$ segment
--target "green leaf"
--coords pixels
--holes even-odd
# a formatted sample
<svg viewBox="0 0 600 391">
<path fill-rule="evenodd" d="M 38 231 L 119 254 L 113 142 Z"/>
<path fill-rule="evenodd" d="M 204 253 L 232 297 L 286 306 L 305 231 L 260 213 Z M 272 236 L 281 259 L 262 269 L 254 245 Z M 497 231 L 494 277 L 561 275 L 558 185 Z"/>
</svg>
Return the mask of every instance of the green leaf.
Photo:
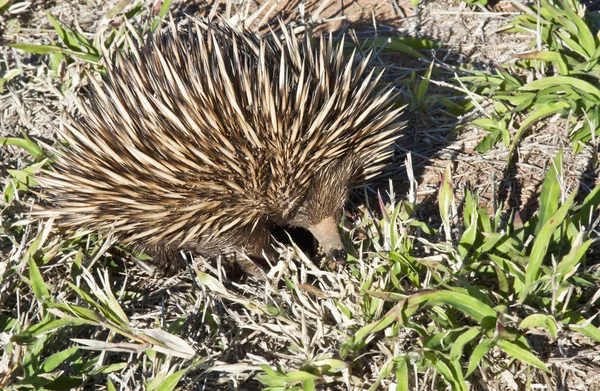
<svg viewBox="0 0 600 391">
<path fill-rule="evenodd" d="M 60 365 L 78 352 L 79 348 L 77 347 L 73 347 L 68 349 L 55 353 L 48 357 L 41 365 L 40 370 L 43 373 L 47 373 L 52 371 Z"/>
<path fill-rule="evenodd" d="M 478 234 L 477 225 L 478 220 L 477 207 L 471 209 L 470 224 L 464 232 L 460 239 L 458 247 L 459 252 L 464 262 L 466 262 L 466 258 L 469 251 L 475 246 L 475 242 L 477 238 L 477 232 Z M 465 217 L 465 221 L 467 220 Z"/>
<path fill-rule="evenodd" d="M 512 342 L 505 340 L 499 340 L 496 345 L 509 355 L 514 358 L 520 361 L 531 365 L 548 373 L 552 373 L 542 361 L 530 352 L 522 348 L 516 344 Z"/>
<path fill-rule="evenodd" d="M 58 329 L 65 326 L 74 324 L 84 324 L 79 322 L 75 323 L 73 321 L 66 319 L 52 319 L 48 318 L 39 323 L 33 325 L 27 329 L 22 333 L 25 335 L 29 335 L 33 337 L 37 337 L 42 335 Z"/>
<path fill-rule="evenodd" d="M 93 376 L 101 374 L 107 374 L 115 372 L 120 371 L 125 368 L 129 365 L 127 362 L 120 362 L 102 366 L 97 368 L 94 367 L 94 369 L 86 373 L 90 376 Z"/>
<path fill-rule="evenodd" d="M 45 13 L 48 19 L 57 33 L 60 39 L 68 48 L 77 52 L 81 51 L 81 46 L 75 37 L 66 29 L 55 19 L 47 11 Z"/>
<path fill-rule="evenodd" d="M 348 368 L 348 364 L 345 362 L 338 359 L 328 358 L 318 358 L 313 361 L 313 365 L 319 369 L 320 373 L 337 373 L 343 370 Z"/>
<path fill-rule="evenodd" d="M 489 151 L 493 146 L 497 144 L 497 143 L 501 137 L 501 130 L 496 130 L 485 135 L 483 139 L 475 146 L 475 151 L 479 153 L 485 153 Z"/>
<path fill-rule="evenodd" d="M 37 186 L 38 184 L 33 174 L 41 167 L 46 164 L 46 160 L 42 161 L 43 162 L 33 164 L 29 166 L 22 170 L 17 170 L 9 169 L 5 170 L 16 180 L 18 189 L 21 190 L 25 190 L 30 187 Z"/>
<path fill-rule="evenodd" d="M 453 196 L 454 198 L 452 182 L 451 166 L 448 164 L 442 177 L 441 184 L 439 194 L 439 203 L 440 215 L 442 220 L 447 242 L 451 240 L 451 225 L 450 223 L 452 210 Z"/>
<path fill-rule="evenodd" d="M 563 8 L 567 16 L 568 20 L 574 24 L 575 30 L 571 32 L 578 40 L 587 55 L 587 58 L 591 57 L 596 50 L 596 43 L 594 37 L 588 26 L 584 20 L 572 10 L 570 6 L 568 4 Z"/>
<path fill-rule="evenodd" d="M 434 366 L 436 369 L 451 385 L 452 390 L 464 391 L 468 390 L 461 371 L 459 366 L 458 368 L 452 363 L 449 364 L 444 361 L 440 359 L 435 362 Z"/>
<path fill-rule="evenodd" d="M 3 193 L 3 199 L 6 204 L 11 204 L 13 201 L 15 197 L 15 193 L 18 191 L 17 186 L 13 181 L 9 181 Z"/>
<path fill-rule="evenodd" d="M 597 185 L 586 197 L 575 215 L 573 217 L 572 222 L 577 228 L 581 225 L 588 225 L 592 223 L 592 216 L 593 212 L 597 209 L 600 204 L 600 185 Z"/>
<path fill-rule="evenodd" d="M 273 369 L 268 365 L 264 364 L 262 364 L 258 366 L 269 376 L 275 377 L 279 377 L 283 378 L 284 376 L 284 375 L 278 372 Z"/>
<path fill-rule="evenodd" d="M 30 280 L 31 284 L 35 297 L 39 300 L 43 302 L 46 298 L 50 297 L 49 291 L 37 266 L 33 258 L 34 257 L 29 257 Z"/>
<path fill-rule="evenodd" d="M 409 381 L 408 376 L 409 378 L 408 365 L 408 358 L 405 356 L 394 360 L 397 361 L 396 368 L 396 381 L 397 385 L 396 387 L 396 391 L 409 391 Z"/>
<path fill-rule="evenodd" d="M 546 88 L 559 86 L 568 86 L 595 96 L 600 101 L 600 90 L 592 84 L 584 80 L 568 76 L 552 76 L 550 77 L 542 78 L 531 82 L 520 88 L 523 91 L 533 91 L 542 90 Z"/>
<path fill-rule="evenodd" d="M 557 338 L 558 330 L 558 326 L 555 319 L 551 315 L 541 314 L 532 314 L 527 317 L 520 323 L 519 328 L 523 329 L 534 328 L 541 328 L 548 331 L 551 335 L 554 340 Z"/>
<path fill-rule="evenodd" d="M 455 308 L 479 322 L 481 322 L 485 317 L 497 318 L 497 312 L 489 306 L 475 298 L 469 295 L 452 291 L 432 291 L 430 292 L 413 295 L 409 299 L 409 303 L 412 304 L 411 298 L 414 298 L 419 301 L 426 300 L 426 304 L 430 306 L 439 305 L 449 305 Z"/>
<path fill-rule="evenodd" d="M 600 342 L 600 329 L 591 323 L 592 319 L 587 319 L 582 316 L 578 313 L 572 310 L 567 310 L 564 314 L 560 319 L 561 323 L 567 326 L 572 330 L 577 332 L 597 342 Z"/>
<path fill-rule="evenodd" d="M 468 367 L 466 372 L 465 377 L 468 377 L 477 367 L 483 358 L 494 345 L 492 339 L 485 339 L 478 344 L 474 350 L 469 361 Z"/>
<path fill-rule="evenodd" d="M 360 345 L 367 336 L 382 330 L 388 327 L 396 320 L 400 325 L 403 319 L 410 317 L 424 305 L 432 306 L 447 305 L 454 307 L 479 322 L 486 318 L 496 318 L 497 314 L 495 310 L 473 297 L 462 293 L 450 291 L 426 291 L 409 296 L 407 299 L 401 301 L 385 315 L 382 319 L 364 326 L 359 329 L 352 338 L 342 345 L 340 356 L 343 358 L 352 350 L 352 347 Z"/>
<path fill-rule="evenodd" d="M 60 53 L 87 61 L 91 63 L 96 64 L 100 59 L 99 55 L 80 52 L 78 52 L 57 46 L 47 45 L 23 44 L 7 44 L 7 46 L 17 49 L 25 51 L 29 53 L 39 54 L 43 54 Z"/>
<path fill-rule="evenodd" d="M 39 146 L 34 142 L 28 138 L 0 138 L 0 145 L 13 145 L 22 148 L 32 156 L 35 157 L 39 156 L 43 154 L 43 152 Z"/>
<path fill-rule="evenodd" d="M 402 236 L 400 232 L 396 228 L 396 221 L 398 221 L 398 217 L 402 208 L 403 204 L 399 202 L 395 207 L 390 220 L 393 223 L 389 224 L 390 238 L 390 248 L 393 250 L 397 250 L 400 244 L 400 240 Z"/>
<path fill-rule="evenodd" d="M 530 52 L 514 54 L 513 56 L 522 59 L 539 60 L 549 62 L 557 62 L 560 58 L 560 53 L 551 51 L 532 51 Z"/>
<path fill-rule="evenodd" d="M 377 48 L 381 48 L 385 46 L 384 52 L 397 52 L 404 53 L 416 58 L 424 58 L 425 56 L 421 53 L 410 46 L 415 41 L 405 41 L 401 38 L 380 38 L 378 39 L 369 39 L 364 41 L 365 46 L 368 45 L 373 45 Z"/>
<path fill-rule="evenodd" d="M 171 3 L 171 0 L 163 0 L 163 2 L 160 10 L 154 21 L 152 23 L 150 29 L 151 31 L 155 31 L 156 29 L 160 24 L 160 23 L 167 13 Z"/>
<path fill-rule="evenodd" d="M 47 303 L 49 307 L 55 308 L 72 315 L 79 319 L 93 324 L 100 325 L 104 323 L 105 319 L 93 310 L 83 307 L 74 305 L 70 305 L 62 303 Z"/>
<path fill-rule="evenodd" d="M 23 72 L 23 70 L 21 69 L 14 69 L 7 71 L 1 79 L 0 77 L 0 93 L 4 93 L 4 87 L 5 83 L 9 81 Z"/>
<path fill-rule="evenodd" d="M 420 82 L 416 91 L 415 96 L 417 102 L 422 102 L 424 98 L 428 88 L 430 79 L 432 73 L 434 62 L 432 61 L 423 78 Z"/>
<path fill-rule="evenodd" d="M 426 50 L 435 49 L 443 47 L 443 45 L 441 42 L 434 40 L 420 38 L 408 36 L 402 37 L 396 37 L 392 40 L 396 40 L 405 44 L 416 50 Z"/>
<path fill-rule="evenodd" d="M 0 314 L 0 332 L 6 332 L 14 328 L 17 324 L 17 319 L 10 317 L 6 315 Z"/>
<path fill-rule="evenodd" d="M 271 387 L 280 387 L 283 389 L 287 384 L 285 380 L 285 376 L 279 373 L 274 370 L 269 366 L 264 364 L 259 365 L 266 374 L 258 375 L 257 378 L 258 380 L 265 385 Z"/>
<path fill-rule="evenodd" d="M 134 18 L 142 13 L 144 9 L 143 3 L 141 2 L 135 4 L 129 11 L 125 12 L 125 16 L 127 20 L 130 20 Z"/>
<path fill-rule="evenodd" d="M 157 388 L 156 387 L 156 391 L 171 391 L 175 389 L 181 378 L 188 370 L 187 368 L 182 370 L 181 370 L 174 373 L 168 376 L 161 385 Z"/>
<path fill-rule="evenodd" d="M 515 106 L 510 112 L 520 112 L 530 107 L 536 97 L 536 93 L 524 93 L 524 92 L 513 96 L 509 95 L 497 95 L 493 98 L 507 101 L 511 104 Z"/>
<path fill-rule="evenodd" d="M 303 382 L 302 383 L 302 391 L 314 391 L 315 389 L 315 381 L 313 380 L 308 380 Z"/>
<path fill-rule="evenodd" d="M 293 383 L 310 380 L 314 380 L 318 379 L 318 377 L 307 372 L 301 371 L 290 371 L 292 372 L 288 372 L 285 376 L 287 382 L 291 384 Z"/>
<path fill-rule="evenodd" d="M 600 343 L 600 331 L 597 327 L 592 324 L 587 322 L 587 320 L 583 320 L 580 324 L 576 325 L 570 324 L 570 329 L 579 333 L 595 341 L 596 342 Z"/>
<path fill-rule="evenodd" d="M 456 361 L 460 359 L 463 353 L 464 346 L 471 341 L 480 334 L 479 328 L 472 327 L 465 331 L 453 342 L 449 357 L 451 361 Z"/>
<path fill-rule="evenodd" d="M 539 277 L 542 263 L 547 253 L 549 244 L 553 234 L 557 227 L 562 224 L 567 213 L 573 202 L 577 192 L 577 186 L 572 192 L 570 196 L 554 215 L 544 225 L 535 239 L 531 252 L 527 266 L 526 275 L 525 288 L 521 293 L 519 300 L 523 302 L 526 298 L 535 282 Z"/>
<path fill-rule="evenodd" d="M 539 218 L 535 233 L 538 234 L 543 226 L 558 209 L 559 201 L 561 198 L 561 183 L 563 179 L 562 171 L 563 169 L 563 152 L 561 149 L 554 159 L 552 164 L 546 175 L 545 179 L 542 185 L 540 196 L 540 207 Z"/>
<path fill-rule="evenodd" d="M 529 127 L 532 124 L 543 118 L 554 114 L 561 113 L 565 110 L 571 107 L 569 103 L 562 101 L 556 101 L 558 102 L 549 103 L 537 109 L 532 113 L 522 122 L 520 127 L 517 132 L 511 144 L 508 157 L 507 166 L 511 165 L 514 152 L 524 133 Z"/>
<path fill-rule="evenodd" d="M 22 50 L 29 53 L 38 54 L 48 54 L 58 52 L 62 52 L 63 49 L 57 46 L 47 45 L 25 44 L 7 44 L 7 46 L 17 49 Z"/>
<path fill-rule="evenodd" d="M 69 390 L 76 389 L 82 386 L 84 382 L 83 383 L 83 378 L 75 376 L 60 375 L 50 383 L 43 387 L 48 390 Z"/>
<path fill-rule="evenodd" d="M 55 379 L 59 376 L 56 374 L 48 374 L 45 376 L 27 376 L 19 381 L 18 385 L 23 386 L 31 386 L 29 387 L 21 387 L 16 389 L 28 389 L 32 388 L 36 390 L 46 390 L 48 389 L 43 387 L 49 384 Z"/>
<path fill-rule="evenodd" d="M 581 264 L 582 261 L 586 254 L 588 249 L 593 242 L 593 240 L 589 240 L 583 243 L 581 243 L 584 233 L 583 231 L 580 231 L 575 240 L 575 242 L 572 246 L 568 254 L 564 256 L 557 266 L 556 270 L 557 280 L 561 282 L 570 277 L 574 274 Z"/>
<path fill-rule="evenodd" d="M 482 128 L 489 131 L 496 131 L 500 129 L 499 122 L 501 121 L 496 117 L 492 117 L 494 118 L 483 118 L 475 120 L 471 122 L 472 124 Z"/>
</svg>

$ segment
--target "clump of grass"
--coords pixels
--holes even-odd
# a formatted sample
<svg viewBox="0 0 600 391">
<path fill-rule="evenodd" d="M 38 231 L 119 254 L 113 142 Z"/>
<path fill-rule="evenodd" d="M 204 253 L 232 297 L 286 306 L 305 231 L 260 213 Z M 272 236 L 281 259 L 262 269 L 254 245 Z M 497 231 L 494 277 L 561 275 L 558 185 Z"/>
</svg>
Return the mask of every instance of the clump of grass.
<svg viewBox="0 0 600 391">
<path fill-rule="evenodd" d="M 532 126 L 539 124 L 542 119 L 557 114 L 569 119 L 569 135 L 575 152 L 581 151 L 589 141 L 594 139 L 600 119 L 600 90 L 597 86 L 598 58 L 600 43 L 594 21 L 597 17 L 587 12 L 579 2 L 574 0 L 541 0 L 539 8 L 522 6 L 524 13 L 507 26 L 508 32 L 526 32 L 534 35 L 531 45 L 536 48 L 532 51 L 515 55 L 519 60 L 509 69 L 496 68 L 494 72 L 474 72 L 469 76 L 460 77 L 461 81 L 469 84 L 474 92 L 490 100 L 493 105 L 493 112 L 488 118 L 478 119 L 472 123 L 490 132 L 476 147 L 479 152 L 486 152 L 501 140 L 510 150 L 511 157 L 521 139 Z M 511 136 L 511 125 L 518 124 L 515 135 Z"/>
<path fill-rule="evenodd" d="M 592 212 L 600 205 L 599 186 L 580 205 L 573 204 L 576 189 L 568 193 L 560 185 L 562 157 L 559 153 L 544 183 L 541 196 L 543 208 L 531 219 L 523 224 L 516 213 L 504 219 L 500 209 L 490 216 L 488 207 L 480 205 L 477 196 L 467 191 L 458 215 L 454 206 L 456 202 L 448 168 L 442 179 L 439 202 L 442 226 L 437 230 L 414 219 L 414 206 L 406 202 L 381 206 L 382 219 L 374 219 L 367 213 L 356 230 L 367 234 L 368 238 L 355 243 L 359 257 L 352 261 L 350 274 L 342 281 L 331 282 L 321 276 L 314 282 L 320 295 L 299 299 L 297 304 L 307 310 L 319 306 L 335 320 L 329 327 L 335 328 L 339 355 L 349 373 L 375 380 L 371 382 L 350 382 L 353 386 L 368 387 L 373 390 L 393 385 L 400 390 L 418 388 L 419 382 L 437 384 L 431 388 L 448 387 L 454 390 L 466 390 L 468 381 L 504 373 L 517 378 L 523 366 L 530 366 L 526 382 L 543 379 L 541 372 L 551 374 L 552 370 L 540 355 L 549 353 L 533 350 L 529 337 L 542 331 L 547 343 L 552 343 L 570 333 L 582 334 L 596 343 L 600 342 L 600 331 L 591 323 L 598 308 L 595 290 L 600 277 L 586 270 L 585 253 L 594 240 L 589 236 L 596 223 L 591 221 Z M 318 384 L 328 383 L 326 374 L 313 368 L 309 362 L 287 367 L 281 362 L 259 379 L 271 389 L 312 389 Z M 308 336 L 324 327 L 303 318 L 300 330 L 308 329 Z M 306 288 L 290 286 L 299 297 L 306 296 Z M 331 379 L 342 383 L 346 381 L 343 375 L 330 373 Z M 335 297 L 327 297 L 326 292 L 343 292 Z M 303 370 L 307 378 L 296 377 Z M 498 372 L 489 367 L 503 367 Z M 354 298 L 347 292 L 359 293 Z"/>
<path fill-rule="evenodd" d="M 149 19 L 142 2 L 126 9 L 128 2 L 122 2 L 107 12 L 103 17 L 108 21 L 118 15 L 122 15 L 119 29 L 108 26 L 108 32 L 102 29 L 96 33 L 93 40 L 88 39 L 83 33 L 76 28 L 70 27 L 58 21 L 50 14 L 46 13 L 48 20 L 58 35 L 60 42 L 47 45 L 20 43 L 11 43 L 7 46 L 30 53 L 48 55 L 50 68 L 54 76 L 60 76 L 61 64 L 64 60 L 68 63 L 78 60 L 84 61 L 91 64 L 96 71 L 105 71 L 100 63 L 101 59 L 109 52 L 115 50 L 123 50 L 127 41 L 125 36 L 130 35 L 137 37 L 143 36 L 145 32 L 155 30 L 169 11 L 171 0 L 165 0 L 156 14 Z M 146 24 L 135 30 L 128 22 L 142 15 L 146 16 Z"/>
</svg>

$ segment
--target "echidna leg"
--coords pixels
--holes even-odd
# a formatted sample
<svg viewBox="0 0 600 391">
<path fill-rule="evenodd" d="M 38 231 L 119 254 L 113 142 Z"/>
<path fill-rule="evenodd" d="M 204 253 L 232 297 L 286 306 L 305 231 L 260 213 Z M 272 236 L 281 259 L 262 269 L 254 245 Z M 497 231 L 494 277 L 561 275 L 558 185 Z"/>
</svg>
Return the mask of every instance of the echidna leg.
<svg viewBox="0 0 600 391">
<path fill-rule="evenodd" d="M 239 268 L 243 275 L 256 276 L 262 276 L 261 269 L 262 269 L 257 262 L 257 258 L 252 256 L 241 253 L 236 253 L 231 255 L 233 263 Z"/>
<path fill-rule="evenodd" d="M 159 246 L 161 245 L 150 248 L 146 248 L 144 251 L 152 257 L 152 263 L 156 268 L 157 275 L 172 276 L 185 269 L 186 265 L 180 253 L 180 249 L 175 246 Z"/>
<path fill-rule="evenodd" d="M 181 255 L 181 251 L 188 251 L 214 261 L 217 257 L 221 256 L 223 261 L 222 265 L 234 274 L 261 276 L 262 272 L 267 266 L 263 253 L 272 260 L 276 260 L 278 253 L 271 247 L 271 233 L 267 228 L 257 227 L 255 229 L 247 232 L 243 230 L 236 232 L 235 236 L 227 238 L 222 237 L 208 241 L 191 242 L 180 247 L 178 243 L 166 244 L 161 244 L 144 249 L 152 258 L 158 274 L 169 276 L 173 275 L 185 269 L 186 265 Z"/>
<path fill-rule="evenodd" d="M 272 246 L 271 237 L 271 231 L 263 227 L 257 227 L 242 238 L 239 248 L 235 253 L 235 262 L 245 274 L 255 276 L 261 276 L 263 271 L 267 269 L 268 265 L 265 259 L 265 254 L 269 260 L 274 261 L 278 258 L 278 254 Z"/>
</svg>

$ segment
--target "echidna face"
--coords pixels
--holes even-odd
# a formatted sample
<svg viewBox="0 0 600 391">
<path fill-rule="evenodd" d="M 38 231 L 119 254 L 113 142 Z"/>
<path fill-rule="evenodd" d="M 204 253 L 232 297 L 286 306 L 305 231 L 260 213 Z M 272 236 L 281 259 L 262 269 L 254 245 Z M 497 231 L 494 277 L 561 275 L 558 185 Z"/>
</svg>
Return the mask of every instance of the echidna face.
<svg viewBox="0 0 600 391">
<path fill-rule="evenodd" d="M 343 209 L 348 197 L 357 166 L 349 160 L 344 160 L 332 164 L 318 172 L 313 179 L 302 204 L 287 222 L 290 225 L 306 229 L 315 237 L 327 255 L 337 262 L 345 262 L 347 255 L 342 243 L 339 226 L 343 213 Z"/>
</svg>

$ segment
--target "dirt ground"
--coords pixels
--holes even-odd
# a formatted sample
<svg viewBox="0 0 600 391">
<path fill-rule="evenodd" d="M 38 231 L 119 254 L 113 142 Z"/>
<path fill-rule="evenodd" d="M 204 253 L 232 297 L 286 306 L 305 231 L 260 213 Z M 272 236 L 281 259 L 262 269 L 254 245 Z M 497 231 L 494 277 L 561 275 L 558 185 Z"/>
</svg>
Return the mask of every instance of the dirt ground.
<svg viewBox="0 0 600 391">
<path fill-rule="evenodd" d="M 404 164 L 407 152 L 411 154 L 418 187 L 418 200 L 425 202 L 436 199 L 441 173 L 450 164 L 453 169 L 453 177 L 459 196 L 467 185 L 476 191 L 484 203 L 500 204 L 527 212 L 535 210 L 540 187 L 551 160 L 561 148 L 565 151 L 565 183 L 568 189 L 580 182 L 584 193 L 598 183 L 598 170 L 595 166 L 597 152 L 591 145 L 578 155 L 572 153 L 565 119 L 550 118 L 540 131 L 533 131 L 521 143 L 514 168 L 506 170 L 507 148 L 500 146 L 483 155 L 473 151 L 486 132 L 470 126 L 454 129 L 474 118 L 487 115 L 485 101 L 481 107 L 467 118 L 446 116 L 434 111 L 411 117 L 404 136 L 398 143 L 398 151 L 387 173 L 394 183 L 397 195 L 402 198 L 406 194 L 408 178 Z M 516 59 L 511 55 L 528 50 L 531 37 L 501 32 L 502 27 L 518 12 L 509 2 L 497 2 L 494 8 L 468 8 L 465 3 L 449 0 L 423 1 L 417 8 L 408 0 L 351 0 L 308 1 L 304 7 L 299 7 L 300 1 L 261 1 L 248 4 L 248 14 L 267 3 L 260 19 L 268 21 L 314 20 L 318 30 L 339 33 L 356 29 L 356 37 L 390 37 L 409 36 L 435 40 L 444 43 L 443 48 L 432 50 L 427 59 L 419 62 L 383 54 L 378 58 L 387 68 L 386 81 L 406 79 L 412 71 L 423 74 L 432 60 L 441 66 L 483 69 L 496 66 L 508 67 Z M 73 110 L 73 100 L 59 90 L 57 80 L 52 78 L 44 56 L 28 54 L 3 45 L 0 49 L 0 61 L 4 69 L 22 69 L 23 73 L 11 81 L 0 96 L 0 137 L 19 137 L 23 134 L 50 144 L 57 139 L 55 128 L 64 112 Z M 90 37 L 106 20 L 101 17 L 119 1 L 51 1 L 35 0 L 12 13 L 0 14 L 0 40 L 2 44 L 12 42 L 46 44 L 57 38 L 44 12 L 69 25 L 76 25 Z M 569 361 L 561 358 L 560 365 L 569 368 L 569 379 L 572 389 L 600 390 L 599 352 L 588 350 Z M 240 10 L 218 4 L 180 0 L 172 3 L 173 12 L 202 15 L 212 12 L 231 14 L 246 10 L 247 1 L 240 1 Z M 0 147 L 0 172 L 3 178 L 7 177 L 6 169 L 21 168 L 25 154 L 18 148 Z M 65 78 L 78 74 L 77 64 L 64 68 Z M 509 383 L 496 389 L 513 389 Z M 155 6 L 154 2 L 145 1 L 149 7 Z M 577 346 L 578 341 L 570 341 L 571 346 Z M 424 214 L 437 214 L 436 209 Z"/>
</svg>

